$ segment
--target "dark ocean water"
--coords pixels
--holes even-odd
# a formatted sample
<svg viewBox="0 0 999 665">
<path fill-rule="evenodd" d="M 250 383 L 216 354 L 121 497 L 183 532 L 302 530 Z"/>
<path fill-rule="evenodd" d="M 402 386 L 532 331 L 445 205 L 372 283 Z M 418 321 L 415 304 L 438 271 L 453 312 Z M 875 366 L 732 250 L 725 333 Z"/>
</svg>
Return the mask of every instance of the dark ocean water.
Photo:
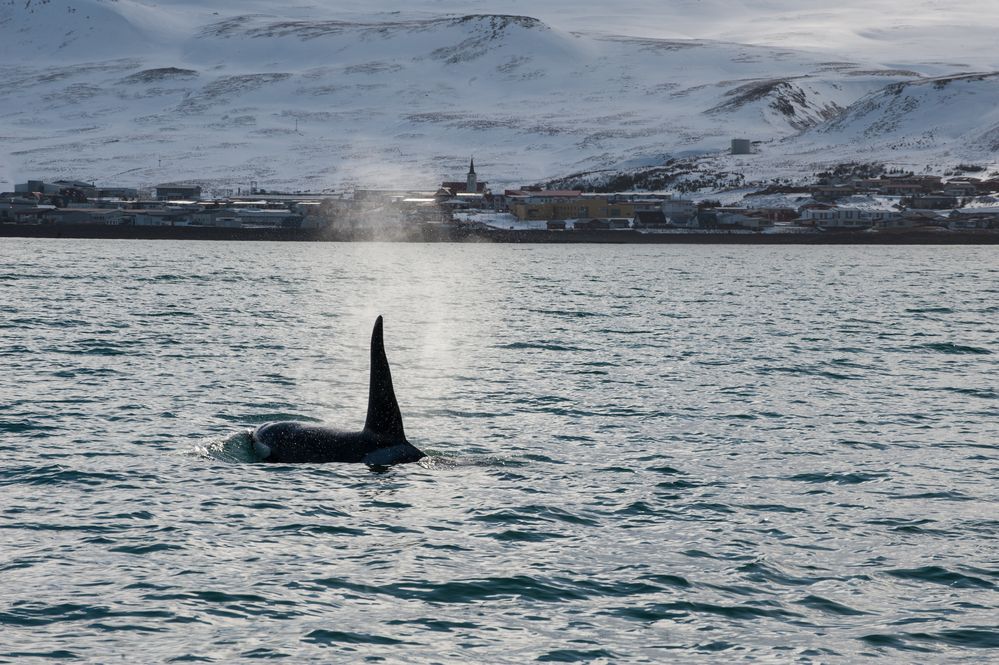
<svg viewBox="0 0 999 665">
<path fill-rule="evenodd" d="M 993 247 L 504 246 L 0 240 L 0 252 L 0 661 L 167 662 L 686 662 L 981 662 L 999 660 L 999 260 Z M 409 438 L 432 456 L 379 474 L 361 465 L 272 465 L 253 462 L 245 430 L 267 420 L 301 418 L 360 428 L 366 405 L 368 336 L 376 314 L 384 314 L 387 349 Z"/>
</svg>

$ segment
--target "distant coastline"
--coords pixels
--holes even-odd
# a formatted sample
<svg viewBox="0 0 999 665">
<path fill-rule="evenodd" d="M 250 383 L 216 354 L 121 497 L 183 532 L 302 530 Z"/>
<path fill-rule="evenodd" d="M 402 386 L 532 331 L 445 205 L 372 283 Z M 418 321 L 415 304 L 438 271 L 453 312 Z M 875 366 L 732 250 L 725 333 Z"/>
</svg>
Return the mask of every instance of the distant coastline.
<svg viewBox="0 0 999 665">
<path fill-rule="evenodd" d="M 366 230 L 340 231 L 333 229 L 259 228 L 235 228 L 180 226 L 147 226 L 80 224 L 0 224 L 0 237 L 15 238 L 185 240 L 218 241 L 339 242 L 463 242 L 557 244 L 719 244 L 776 245 L 999 245 L 999 230 L 951 230 L 837 231 L 799 233 L 759 233 L 740 231 L 644 233 L 633 230 L 585 230 L 566 231 L 489 229 L 426 225 L 407 232 L 386 233 Z"/>
</svg>

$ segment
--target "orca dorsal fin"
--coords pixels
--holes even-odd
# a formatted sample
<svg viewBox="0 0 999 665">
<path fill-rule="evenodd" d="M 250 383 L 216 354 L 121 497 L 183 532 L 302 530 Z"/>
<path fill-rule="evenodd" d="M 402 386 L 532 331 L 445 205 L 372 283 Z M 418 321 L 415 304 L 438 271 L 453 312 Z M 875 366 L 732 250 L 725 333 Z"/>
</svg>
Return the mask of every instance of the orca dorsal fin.
<svg viewBox="0 0 999 665">
<path fill-rule="evenodd" d="M 383 337 L 383 319 L 379 315 L 374 325 L 371 341 L 371 361 L 369 391 L 369 398 L 365 429 L 377 435 L 389 436 L 396 440 L 405 440 L 405 436 L 401 414 L 395 395 L 389 366 L 384 348 Z"/>
</svg>

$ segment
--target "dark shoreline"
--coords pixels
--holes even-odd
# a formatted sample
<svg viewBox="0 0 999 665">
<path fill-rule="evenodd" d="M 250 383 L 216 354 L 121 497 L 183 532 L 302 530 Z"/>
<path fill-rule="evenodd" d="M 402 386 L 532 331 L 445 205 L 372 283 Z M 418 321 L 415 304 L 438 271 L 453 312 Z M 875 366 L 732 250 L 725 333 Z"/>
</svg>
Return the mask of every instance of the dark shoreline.
<svg viewBox="0 0 999 665">
<path fill-rule="evenodd" d="M 456 227 L 427 226 L 408 234 L 387 235 L 361 231 L 347 232 L 325 229 L 254 229 L 207 227 L 0 224 L 0 237 L 90 239 L 199 240 L 312 242 L 474 242 L 560 244 L 594 243 L 603 244 L 726 244 L 771 245 L 999 245 L 999 231 L 991 230 L 957 231 L 935 230 L 862 232 L 834 232 L 783 234 L 737 233 L 716 232 L 706 233 L 640 233 L 632 230 L 612 231 L 571 231 L 476 229 Z"/>
</svg>

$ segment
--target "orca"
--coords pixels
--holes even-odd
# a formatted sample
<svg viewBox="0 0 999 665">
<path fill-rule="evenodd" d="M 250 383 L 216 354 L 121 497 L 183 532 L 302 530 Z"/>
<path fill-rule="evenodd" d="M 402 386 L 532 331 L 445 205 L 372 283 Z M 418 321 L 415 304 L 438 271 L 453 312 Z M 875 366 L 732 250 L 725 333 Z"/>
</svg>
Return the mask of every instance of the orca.
<svg viewBox="0 0 999 665">
<path fill-rule="evenodd" d="M 361 431 L 346 431 L 331 427 L 292 421 L 271 422 L 260 425 L 251 432 L 253 447 L 261 461 L 281 463 L 326 463 L 330 462 L 363 463 L 372 466 L 386 466 L 417 461 L 425 457 L 424 453 L 408 442 L 405 435 L 401 414 L 394 391 L 390 370 L 383 344 L 383 320 L 379 315 L 375 322 L 371 339 L 369 393 L 367 415 L 364 427 Z"/>
</svg>

